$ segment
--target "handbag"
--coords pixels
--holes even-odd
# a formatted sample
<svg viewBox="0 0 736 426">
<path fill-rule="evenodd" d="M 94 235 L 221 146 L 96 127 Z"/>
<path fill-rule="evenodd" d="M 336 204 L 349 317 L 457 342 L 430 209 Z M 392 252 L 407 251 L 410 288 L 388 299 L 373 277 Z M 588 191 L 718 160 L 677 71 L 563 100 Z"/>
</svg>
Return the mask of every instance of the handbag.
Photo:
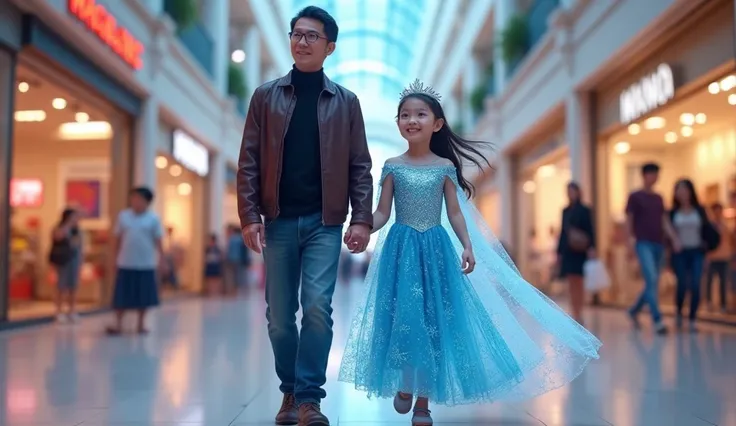
<svg viewBox="0 0 736 426">
<path fill-rule="evenodd" d="M 578 252 L 586 252 L 590 246 L 590 240 L 589 236 L 585 232 L 578 228 L 574 227 L 570 227 L 567 232 L 567 240 L 569 248 L 573 251 Z"/>
<path fill-rule="evenodd" d="M 74 249 L 72 248 L 71 243 L 69 238 L 66 238 L 60 241 L 53 241 L 51 249 L 49 255 L 49 262 L 57 266 L 62 266 L 67 264 L 71 260 L 74 253 Z"/>
</svg>

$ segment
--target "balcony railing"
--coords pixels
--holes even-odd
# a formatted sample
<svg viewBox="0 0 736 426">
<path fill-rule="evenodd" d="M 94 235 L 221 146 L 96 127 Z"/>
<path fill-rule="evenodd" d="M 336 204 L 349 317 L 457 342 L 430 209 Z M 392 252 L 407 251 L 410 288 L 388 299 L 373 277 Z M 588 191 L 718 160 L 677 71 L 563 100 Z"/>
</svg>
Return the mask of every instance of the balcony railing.
<svg viewBox="0 0 736 426">
<path fill-rule="evenodd" d="M 209 32 L 201 22 L 196 22 L 183 28 L 177 28 L 177 33 L 178 37 L 182 43 L 192 55 L 197 62 L 201 65 L 208 75 L 213 76 L 213 55 L 214 43 Z M 166 0 L 164 3 L 164 11 L 172 17 L 176 15 L 172 12 L 175 5 L 174 0 Z"/>
<path fill-rule="evenodd" d="M 528 29 L 529 45 L 531 49 L 544 36 L 548 29 L 548 19 L 552 12 L 556 10 L 559 6 L 559 0 L 536 0 L 532 5 L 527 13 L 528 25 Z"/>
</svg>

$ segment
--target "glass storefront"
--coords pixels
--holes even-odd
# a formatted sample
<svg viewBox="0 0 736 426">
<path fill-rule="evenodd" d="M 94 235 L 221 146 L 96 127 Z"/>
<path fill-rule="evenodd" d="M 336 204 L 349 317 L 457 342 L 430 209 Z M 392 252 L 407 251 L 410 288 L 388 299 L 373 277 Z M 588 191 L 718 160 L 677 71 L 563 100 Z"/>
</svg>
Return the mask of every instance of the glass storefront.
<svg viewBox="0 0 736 426">
<path fill-rule="evenodd" d="M 53 64 L 28 53 L 21 53 L 15 73 L 11 173 L 9 185 L 10 221 L 10 234 L 8 239 L 9 263 L 7 274 L 8 319 L 12 321 L 46 317 L 56 312 L 55 302 L 57 277 L 56 270 L 48 261 L 54 227 L 58 226 L 63 211 L 71 207 L 81 214 L 79 228 L 82 250 L 82 260 L 76 297 L 78 309 L 82 312 L 99 308 L 107 304 L 112 277 L 111 228 L 124 199 L 129 175 L 111 164 L 112 152 L 128 151 L 120 145 L 128 146 L 132 122 L 129 117 L 117 110 L 93 91 L 62 77 L 62 72 Z M 121 163 L 127 164 L 128 158 L 120 158 Z"/>
<path fill-rule="evenodd" d="M 643 284 L 638 265 L 627 247 L 625 210 L 628 195 L 641 187 L 641 166 L 648 162 L 655 162 L 661 166 L 660 177 L 655 189 L 664 199 L 666 208 L 671 208 L 675 183 L 678 179 L 687 178 L 693 181 L 700 202 L 707 208 L 719 203 L 725 207 L 723 219 L 733 228 L 736 211 L 731 195 L 736 189 L 736 77 L 736 73 L 718 73 L 706 82 L 693 89 L 689 96 L 667 105 L 653 114 L 645 116 L 602 140 L 598 157 L 601 183 L 606 188 L 600 192 L 599 226 L 607 237 L 600 241 L 613 278 L 614 285 L 603 300 L 623 305 L 633 304 Z M 672 310 L 675 298 L 675 277 L 667 261 L 660 284 L 660 300 L 663 307 Z M 720 284 L 716 277 L 710 296 L 703 290 L 702 316 L 718 319 L 726 313 L 721 312 L 718 288 Z M 736 296 L 733 285 L 727 283 L 727 305 L 736 320 Z M 708 277 L 704 272 L 704 284 Z"/>
</svg>

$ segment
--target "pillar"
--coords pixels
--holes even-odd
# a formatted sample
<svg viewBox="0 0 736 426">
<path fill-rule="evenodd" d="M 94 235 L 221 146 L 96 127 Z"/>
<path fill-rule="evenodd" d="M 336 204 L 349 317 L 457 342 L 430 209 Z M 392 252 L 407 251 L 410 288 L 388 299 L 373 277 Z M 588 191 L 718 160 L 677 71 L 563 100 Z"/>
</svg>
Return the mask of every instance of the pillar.
<svg viewBox="0 0 736 426">
<path fill-rule="evenodd" d="M 14 104 L 16 85 L 15 81 L 16 55 L 0 47 L 0 289 L 4 289 L 0 293 L 0 321 L 4 321 L 7 317 L 8 301 L 7 281 L 9 277 L 8 270 L 10 240 L 12 215 L 9 201 L 10 197 L 9 188 L 12 175 Z"/>
<path fill-rule="evenodd" d="M 590 204 L 594 201 L 592 196 L 593 189 L 593 152 L 590 122 L 590 96 L 586 93 L 571 92 L 567 97 L 565 104 L 565 135 L 568 146 L 571 166 L 571 173 L 572 179 L 580 184 L 585 202 Z"/>
<path fill-rule="evenodd" d="M 213 40 L 212 58 L 213 62 L 213 75 L 214 85 L 224 96 L 227 92 L 228 65 L 230 60 L 229 49 L 229 0 L 208 0 L 206 7 L 202 7 L 203 22 Z"/>
<path fill-rule="evenodd" d="M 495 183 L 496 187 L 499 192 L 501 202 L 500 211 L 500 229 L 498 238 L 506 244 L 511 244 L 515 251 L 517 245 L 514 239 L 514 227 L 518 225 L 518 220 L 514 220 L 514 211 L 515 197 L 512 161 L 506 154 L 499 151 L 496 164 Z"/>
<path fill-rule="evenodd" d="M 155 160 L 157 153 L 157 145 L 159 134 L 159 104 L 156 98 L 152 96 L 147 99 L 144 103 L 137 125 L 134 149 L 135 154 L 134 169 L 134 181 L 136 186 L 143 185 L 155 190 L 157 182 Z"/>
<path fill-rule="evenodd" d="M 471 53 L 470 61 L 463 71 L 462 80 L 462 97 L 460 110 L 462 113 L 463 127 L 469 130 L 475 127 L 475 117 L 476 113 L 473 111 L 471 103 L 471 98 L 475 89 L 478 85 L 480 81 L 479 76 L 479 67 L 477 57 Z"/>
<path fill-rule="evenodd" d="M 248 86 L 249 96 L 257 87 L 263 83 L 263 79 L 261 73 L 261 35 L 259 30 L 255 25 L 247 30 L 243 42 L 243 48 L 246 53 L 246 59 L 244 63 L 245 66 L 246 80 Z"/>
<path fill-rule="evenodd" d="M 226 191 L 226 165 L 225 155 L 221 152 L 216 153 L 212 152 L 211 153 L 209 181 L 209 210 L 208 214 L 209 222 L 209 229 L 210 233 L 216 234 L 219 241 L 224 241 L 225 236 L 223 208 Z"/>
<path fill-rule="evenodd" d="M 494 27 L 499 38 L 508 21 L 514 14 L 516 10 L 515 0 L 497 0 L 494 15 Z M 503 56 L 502 51 L 497 42 L 494 51 L 494 76 L 496 93 L 501 93 L 505 87 L 508 71 L 508 65 Z"/>
</svg>

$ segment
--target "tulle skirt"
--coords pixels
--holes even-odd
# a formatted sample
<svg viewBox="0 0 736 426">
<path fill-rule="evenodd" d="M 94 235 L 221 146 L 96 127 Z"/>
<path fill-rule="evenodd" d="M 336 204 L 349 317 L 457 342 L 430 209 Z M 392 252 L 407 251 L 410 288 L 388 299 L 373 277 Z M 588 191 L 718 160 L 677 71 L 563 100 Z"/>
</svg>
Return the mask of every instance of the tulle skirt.
<svg viewBox="0 0 736 426">
<path fill-rule="evenodd" d="M 581 372 L 590 359 L 597 358 L 597 347 L 586 346 L 573 335 L 564 336 L 566 327 L 557 327 L 553 324 L 541 324 L 523 313 L 524 309 L 559 309 L 547 299 L 534 306 L 511 306 L 514 298 L 495 295 L 494 310 L 489 310 L 488 295 L 479 295 L 467 276 L 462 273 L 460 259 L 448 234 L 441 225 L 422 232 L 401 224 L 394 224 L 387 235 L 379 256 L 366 281 L 366 296 L 353 321 L 338 380 L 355 384 L 356 388 L 367 392 L 369 397 L 392 397 L 399 391 L 428 398 L 435 404 L 451 405 L 530 398 L 568 383 Z M 564 320 L 575 322 L 562 313 Z"/>
</svg>

